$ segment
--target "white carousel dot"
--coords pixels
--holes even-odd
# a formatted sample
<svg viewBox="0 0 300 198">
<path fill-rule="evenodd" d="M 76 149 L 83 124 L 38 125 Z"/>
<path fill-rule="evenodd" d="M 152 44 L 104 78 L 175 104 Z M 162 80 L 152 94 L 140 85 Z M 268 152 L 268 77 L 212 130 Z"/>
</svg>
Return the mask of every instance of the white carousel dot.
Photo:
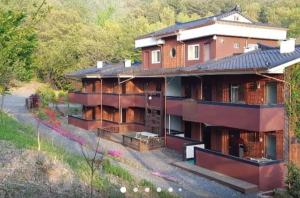
<svg viewBox="0 0 300 198">
<path fill-rule="evenodd" d="M 150 190 L 150 188 L 148 186 L 146 189 L 145 187 L 145 192 L 149 192 Z"/>
<path fill-rule="evenodd" d="M 163 190 L 159 187 L 155 190 L 157 190 L 157 192 L 161 192 Z"/>
<path fill-rule="evenodd" d="M 133 192 L 138 192 L 138 188 L 136 186 L 134 189 L 133 187 Z"/>
<path fill-rule="evenodd" d="M 181 192 L 182 192 L 182 188 L 178 188 L 178 191 Z"/>
<path fill-rule="evenodd" d="M 121 187 L 120 190 L 120 192 L 124 194 L 125 192 L 126 194 L 126 187 Z"/>
<path fill-rule="evenodd" d="M 169 187 L 168 190 L 169 192 L 173 192 L 173 188 L 171 187 Z"/>
</svg>

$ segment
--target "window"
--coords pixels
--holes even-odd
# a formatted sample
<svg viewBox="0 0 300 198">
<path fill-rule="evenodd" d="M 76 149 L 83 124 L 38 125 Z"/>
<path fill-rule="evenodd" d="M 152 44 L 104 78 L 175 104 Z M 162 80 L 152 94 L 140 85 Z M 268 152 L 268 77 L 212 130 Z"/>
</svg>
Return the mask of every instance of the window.
<svg viewBox="0 0 300 198">
<path fill-rule="evenodd" d="M 199 55 L 200 49 L 199 44 L 195 44 L 197 45 L 188 45 L 188 60 L 199 60 Z"/>
<path fill-rule="evenodd" d="M 275 82 L 268 82 L 266 85 L 266 100 L 267 104 L 277 104 L 277 83 Z"/>
<path fill-rule="evenodd" d="M 233 84 L 232 86 L 231 84 L 230 94 L 230 98 L 232 103 L 240 103 L 244 101 L 244 91 L 242 86 L 241 85 Z"/>
<path fill-rule="evenodd" d="M 235 44 L 234 42 L 234 47 L 235 49 L 239 49 L 240 47 L 240 43 L 236 42 Z"/>
<path fill-rule="evenodd" d="M 152 52 L 152 58 L 151 56 L 152 60 L 152 64 L 155 64 L 160 63 L 161 59 L 161 57 L 160 50 L 155 50 L 153 51 Z"/>
<path fill-rule="evenodd" d="M 170 55 L 172 58 L 176 57 L 176 49 L 174 48 L 173 47 L 170 51 Z"/>
</svg>

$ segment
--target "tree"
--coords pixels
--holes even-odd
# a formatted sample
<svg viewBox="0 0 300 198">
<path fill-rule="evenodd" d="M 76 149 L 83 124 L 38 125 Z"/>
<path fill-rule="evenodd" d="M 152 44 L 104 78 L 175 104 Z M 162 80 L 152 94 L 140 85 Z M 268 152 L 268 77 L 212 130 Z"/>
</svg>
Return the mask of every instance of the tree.
<svg viewBox="0 0 300 198">
<path fill-rule="evenodd" d="M 266 7 L 262 7 L 260 10 L 258 17 L 258 20 L 263 23 L 268 23 L 268 17 Z"/>
<path fill-rule="evenodd" d="M 23 80 L 28 80 L 32 75 L 32 55 L 34 51 L 36 44 L 36 35 L 33 28 L 26 24 L 26 16 L 23 12 L 7 11 L 0 8 L 0 77 L 0 89 L 2 97 L 1 110 L 2 111 L 5 93 L 7 92 L 11 84 L 12 80 L 16 79 Z"/>
<path fill-rule="evenodd" d="M 94 188 L 94 176 L 97 169 L 101 167 L 100 166 L 103 160 L 103 154 L 99 154 L 100 141 L 100 137 L 98 134 L 96 146 L 94 151 L 90 151 L 91 157 L 89 157 L 89 153 L 84 151 L 84 145 L 81 145 L 81 151 L 84 158 L 87 164 L 90 169 L 90 198 L 94 197 L 93 196 Z"/>
</svg>

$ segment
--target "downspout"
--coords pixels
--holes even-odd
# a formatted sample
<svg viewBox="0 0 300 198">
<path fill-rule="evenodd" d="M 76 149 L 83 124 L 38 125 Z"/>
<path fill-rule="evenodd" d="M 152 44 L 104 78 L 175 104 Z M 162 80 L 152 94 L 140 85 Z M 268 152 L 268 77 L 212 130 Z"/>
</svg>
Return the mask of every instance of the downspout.
<svg viewBox="0 0 300 198">
<path fill-rule="evenodd" d="M 121 95 L 121 86 L 120 79 L 118 76 L 118 101 L 119 115 L 119 125 L 121 122 L 121 117 L 122 119 L 121 112 L 121 103 L 120 99 Z"/>
<path fill-rule="evenodd" d="M 101 77 L 100 81 L 101 81 L 100 87 L 101 85 L 100 90 L 101 88 L 101 96 L 100 94 L 101 102 L 101 110 L 100 114 L 101 118 L 100 116 L 100 123 L 102 128 L 103 126 L 103 80 Z"/>
<path fill-rule="evenodd" d="M 165 110 L 164 115 L 164 121 L 165 125 L 164 123 L 165 133 L 164 135 L 165 139 L 165 147 L 167 144 L 167 137 L 166 139 L 167 135 L 166 123 L 167 111 L 167 93 L 166 95 L 167 91 L 167 78 L 165 75 L 164 79 L 165 77 L 165 83 L 164 98 L 164 112 Z"/>
<path fill-rule="evenodd" d="M 183 56 L 183 67 L 187 66 L 186 65 L 185 62 L 186 64 L 185 58 L 185 54 L 186 52 L 185 47 L 185 43 L 183 41 L 179 40 L 179 42 L 183 44 L 182 46 L 183 50 L 182 48 Z"/>
</svg>

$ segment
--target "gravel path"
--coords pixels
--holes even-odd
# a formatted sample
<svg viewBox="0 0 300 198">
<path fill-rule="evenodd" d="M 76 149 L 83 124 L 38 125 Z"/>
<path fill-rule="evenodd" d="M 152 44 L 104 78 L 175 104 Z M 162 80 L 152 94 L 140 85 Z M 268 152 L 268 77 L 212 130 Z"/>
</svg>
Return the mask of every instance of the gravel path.
<svg viewBox="0 0 300 198">
<path fill-rule="evenodd" d="M 142 179 L 146 179 L 152 182 L 157 186 L 167 189 L 171 187 L 182 197 L 190 198 L 197 197 L 256 197 L 256 195 L 245 195 L 212 181 L 188 172 L 173 166 L 170 163 L 181 160 L 181 157 L 167 149 L 156 150 L 154 151 L 142 153 L 135 151 L 120 144 L 106 140 L 101 139 L 101 146 L 103 150 L 113 149 L 122 151 L 123 162 L 119 162 L 119 165 L 125 168 L 138 178 Z M 32 115 L 25 109 L 24 104 L 25 98 L 19 94 L 13 93 L 13 94 L 5 97 L 5 110 L 21 122 L 35 126 L 36 126 L 36 122 Z M 43 137 L 52 140 L 57 145 L 63 146 L 67 151 L 78 154 L 81 154 L 81 148 L 78 144 L 62 136 L 45 126 L 41 126 L 40 130 Z M 73 126 L 67 125 L 65 118 L 63 126 L 78 135 L 82 136 L 92 144 L 96 144 L 96 137 L 94 133 L 83 130 Z M 152 171 L 156 171 L 177 178 L 177 182 L 171 182 L 151 174 Z M 182 188 L 182 192 L 178 192 L 178 188 Z M 27 92 L 26 95 L 30 95 Z"/>
</svg>

